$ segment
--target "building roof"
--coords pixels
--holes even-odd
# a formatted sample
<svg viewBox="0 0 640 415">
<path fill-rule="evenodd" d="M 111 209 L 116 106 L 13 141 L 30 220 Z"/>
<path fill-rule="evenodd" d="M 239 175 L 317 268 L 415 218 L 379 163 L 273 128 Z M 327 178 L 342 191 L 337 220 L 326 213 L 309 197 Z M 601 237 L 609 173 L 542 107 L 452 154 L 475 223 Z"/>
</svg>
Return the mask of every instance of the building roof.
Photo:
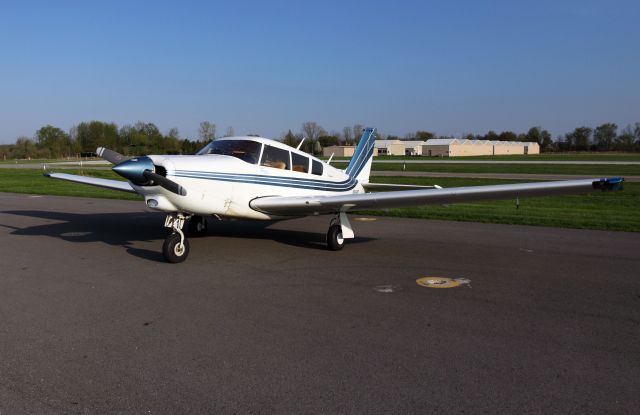
<svg viewBox="0 0 640 415">
<path fill-rule="evenodd" d="M 413 147 L 425 144 L 425 141 L 419 140 L 401 140 L 401 141 L 405 146 L 406 147 Z"/>
<path fill-rule="evenodd" d="M 460 140 L 454 138 L 451 138 L 447 139 L 431 139 L 427 140 L 424 144 L 429 145 L 450 145 L 454 143 L 460 143 Z"/>
<path fill-rule="evenodd" d="M 403 145 L 403 142 L 399 140 L 375 140 L 374 148 L 387 148 L 392 145 Z"/>
</svg>

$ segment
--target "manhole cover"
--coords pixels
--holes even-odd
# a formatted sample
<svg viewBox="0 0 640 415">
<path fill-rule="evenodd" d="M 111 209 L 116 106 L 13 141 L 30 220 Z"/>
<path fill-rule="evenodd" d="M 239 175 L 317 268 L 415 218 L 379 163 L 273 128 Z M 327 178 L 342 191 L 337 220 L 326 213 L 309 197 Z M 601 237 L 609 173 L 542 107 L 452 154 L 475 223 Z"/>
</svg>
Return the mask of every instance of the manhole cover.
<svg viewBox="0 0 640 415">
<path fill-rule="evenodd" d="M 470 283 L 470 280 L 466 279 L 458 278 L 457 279 L 445 277 L 440 277 L 430 276 L 417 279 L 416 282 L 418 285 L 429 288 L 454 288 L 462 285 L 466 285 Z"/>
</svg>

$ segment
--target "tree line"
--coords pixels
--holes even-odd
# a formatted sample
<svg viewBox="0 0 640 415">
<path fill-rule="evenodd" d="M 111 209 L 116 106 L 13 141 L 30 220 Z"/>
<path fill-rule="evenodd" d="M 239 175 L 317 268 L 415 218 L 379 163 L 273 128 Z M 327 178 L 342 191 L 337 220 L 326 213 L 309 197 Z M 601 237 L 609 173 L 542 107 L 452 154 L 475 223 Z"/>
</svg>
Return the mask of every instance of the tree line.
<svg viewBox="0 0 640 415">
<path fill-rule="evenodd" d="M 236 135 L 232 127 L 227 128 L 223 135 L 217 135 L 216 125 L 208 121 L 200 122 L 197 139 L 181 138 L 177 128 L 171 128 L 163 135 L 155 124 L 140 121 L 133 125 L 129 124 L 119 127 L 114 123 L 108 123 L 100 121 L 89 121 L 73 126 L 68 132 L 50 125 L 44 126 L 36 131 L 34 137 L 19 137 L 14 144 L 0 146 L 0 158 L 7 159 L 50 158 L 67 158 L 83 155 L 90 155 L 100 146 L 106 147 L 128 156 L 148 154 L 193 154 L 212 140 L 220 136 L 226 137 Z M 532 127 L 525 133 L 517 133 L 510 131 L 496 132 L 490 131 L 483 135 L 465 134 L 458 138 L 469 139 L 536 142 L 543 151 L 640 151 L 640 121 L 619 131 L 615 123 L 606 123 L 594 128 L 581 126 L 553 140 L 551 134 L 541 127 Z M 317 123 L 312 121 L 302 123 L 300 130 L 296 134 L 290 129 L 278 138 L 286 144 L 296 147 L 304 140 L 301 149 L 309 153 L 318 154 L 322 152 L 322 148 L 333 145 L 356 145 L 364 126 L 360 124 L 345 127 L 340 131 L 328 132 Z M 401 136 L 378 134 L 380 139 L 401 140 L 418 140 L 423 141 L 434 138 L 453 138 L 439 136 L 433 132 L 422 130 Z"/>
</svg>

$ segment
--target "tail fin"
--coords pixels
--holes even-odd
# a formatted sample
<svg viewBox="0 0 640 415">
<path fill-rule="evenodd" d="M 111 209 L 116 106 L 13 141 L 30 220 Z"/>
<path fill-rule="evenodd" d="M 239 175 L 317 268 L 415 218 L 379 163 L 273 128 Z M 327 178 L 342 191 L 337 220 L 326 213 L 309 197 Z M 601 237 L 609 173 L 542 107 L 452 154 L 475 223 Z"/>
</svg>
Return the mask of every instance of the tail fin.
<svg viewBox="0 0 640 415">
<path fill-rule="evenodd" d="M 349 176 L 354 177 L 361 183 L 368 183 L 371 169 L 372 160 L 375 144 L 376 128 L 367 128 L 364 129 L 358 145 L 355 150 L 355 152 L 348 165 L 345 171 Z"/>
</svg>

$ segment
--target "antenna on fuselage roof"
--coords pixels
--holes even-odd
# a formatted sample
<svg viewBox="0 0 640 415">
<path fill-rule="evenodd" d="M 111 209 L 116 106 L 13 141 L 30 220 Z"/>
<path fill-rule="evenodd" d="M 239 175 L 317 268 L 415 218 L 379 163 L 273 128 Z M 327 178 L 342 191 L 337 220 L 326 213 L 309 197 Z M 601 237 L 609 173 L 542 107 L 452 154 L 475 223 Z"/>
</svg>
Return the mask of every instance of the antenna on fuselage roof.
<svg viewBox="0 0 640 415">
<path fill-rule="evenodd" d="M 330 157 L 327 162 L 327 164 L 330 164 L 335 153 L 332 153 Z"/>
<path fill-rule="evenodd" d="M 307 137 L 303 137 L 301 141 L 296 148 L 296 150 L 300 150 L 300 148 L 305 140 L 306 138 Z"/>
</svg>

